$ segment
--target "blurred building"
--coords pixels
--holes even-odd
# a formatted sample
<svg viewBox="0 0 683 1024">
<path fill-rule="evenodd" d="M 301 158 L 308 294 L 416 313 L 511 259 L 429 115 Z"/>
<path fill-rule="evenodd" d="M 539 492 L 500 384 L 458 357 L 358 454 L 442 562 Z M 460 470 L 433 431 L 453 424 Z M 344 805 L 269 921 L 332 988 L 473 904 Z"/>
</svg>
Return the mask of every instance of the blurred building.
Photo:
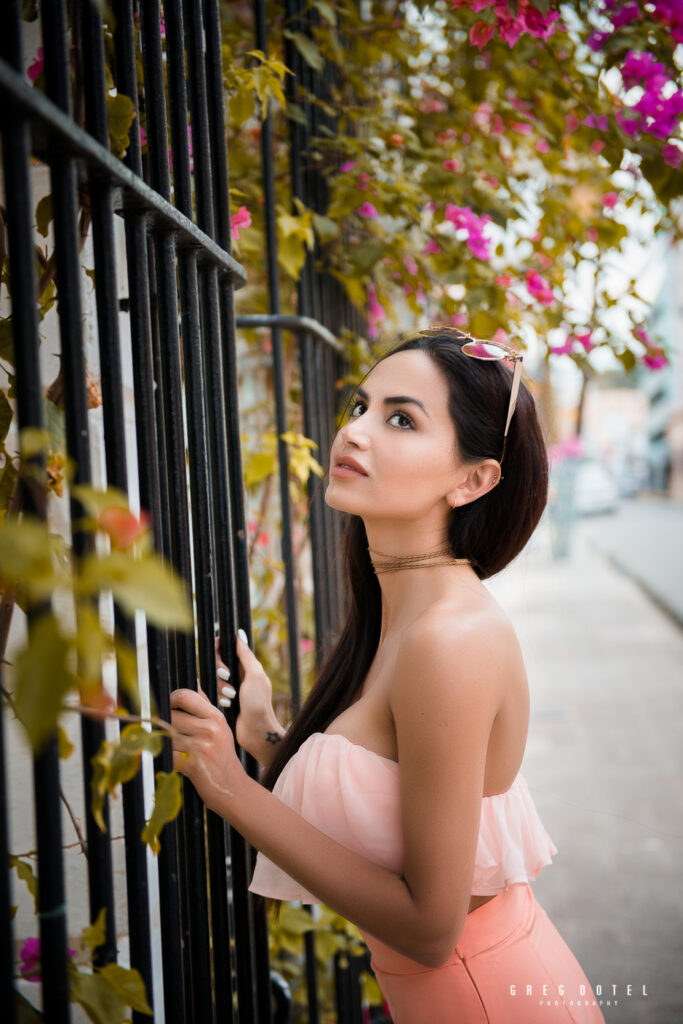
<svg viewBox="0 0 683 1024">
<path fill-rule="evenodd" d="M 683 246 L 671 245 L 664 252 L 665 273 L 663 283 L 650 315 L 648 327 L 653 338 L 662 340 L 669 356 L 669 364 L 658 370 L 638 369 L 638 386 L 649 400 L 649 413 L 647 425 L 647 452 L 651 475 L 651 488 L 675 500 L 683 500 Z"/>
</svg>

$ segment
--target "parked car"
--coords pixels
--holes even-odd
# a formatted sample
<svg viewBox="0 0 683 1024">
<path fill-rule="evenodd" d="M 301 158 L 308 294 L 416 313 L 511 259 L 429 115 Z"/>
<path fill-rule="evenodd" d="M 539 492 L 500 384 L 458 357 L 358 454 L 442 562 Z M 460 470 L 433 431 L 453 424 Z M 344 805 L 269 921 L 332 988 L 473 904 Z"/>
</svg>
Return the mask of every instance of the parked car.
<svg viewBox="0 0 683 1024">
<path fill-rule="evenodd" d="M 614 477 L 598 459 L 592 458 L 583 458 L 577 468 L 574 487 L 574 509 L 577 514 L 603 514 L 616 512 L 619 506 L 619 487 Z"/>
</svg>

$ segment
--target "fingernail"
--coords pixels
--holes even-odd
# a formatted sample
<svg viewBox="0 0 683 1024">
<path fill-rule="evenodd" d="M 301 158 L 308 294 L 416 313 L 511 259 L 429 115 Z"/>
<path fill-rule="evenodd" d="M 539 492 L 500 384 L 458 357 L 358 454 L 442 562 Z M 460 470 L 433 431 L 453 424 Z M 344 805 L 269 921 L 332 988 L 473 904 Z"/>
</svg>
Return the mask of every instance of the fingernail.
<svg viewBox="0 0 683 1024">
<path fill-rule="evenodd" d="M 236 696 L 236 690 L 231 686 L 222 686 L 221 689 L 221 694 L 232 699 Z"/>
<path fill-rule="evenodd" d="M 247 635 L 244 629 L 240 628 L 238 631 L 238 635 L 241 640 L 248 645 L 248 640 Z"/>
<path fill-rule="evenodd" d="M 227 681 L 230 677 L 230 672 L 228 669 L 220 667 L 222 668 L 218 668 L 216 673 L 218 678 Z"/>
<path fill-rule="evenodd" d="M 227 707 L 226 708 L 231 706 L 231 700 L 227 698 L 223 697 L 220 697 L 218 701 L 219 706 L 223 707 Z"/>
</svg>

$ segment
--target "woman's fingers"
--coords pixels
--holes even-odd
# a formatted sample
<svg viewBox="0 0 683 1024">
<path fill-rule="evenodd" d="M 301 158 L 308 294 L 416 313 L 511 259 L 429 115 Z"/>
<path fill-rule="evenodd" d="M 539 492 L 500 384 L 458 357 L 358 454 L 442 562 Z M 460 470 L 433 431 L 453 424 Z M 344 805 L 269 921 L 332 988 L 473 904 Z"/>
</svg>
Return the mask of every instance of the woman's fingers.
<svg viewBox="0 0 683 1024">
<path fill-rule="evenodd" d="M 212 709 L 211 703 L 204 692 L 195 691 L 185 688 L 181 688 L 172 691 L 170 697 L 170 705 L 172 709 L 177 709 L 183 711 L 201 718 L 208 718 Z"/>
</svg>

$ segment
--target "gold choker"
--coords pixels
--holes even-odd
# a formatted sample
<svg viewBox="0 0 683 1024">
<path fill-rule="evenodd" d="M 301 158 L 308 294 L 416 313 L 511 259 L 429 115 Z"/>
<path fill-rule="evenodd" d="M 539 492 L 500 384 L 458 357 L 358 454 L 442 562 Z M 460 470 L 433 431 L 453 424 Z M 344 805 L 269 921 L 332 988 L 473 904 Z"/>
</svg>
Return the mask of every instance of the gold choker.
<svg viewBox="0 0 683 1024">
<path fill-rule="evenodd" d="M 383 553 L 368 547 L 371 561 L 374 570 L 377 575 L 388 572 L 396 571 L 404 569 L 425 567 L 433 565 L 448 565 L 471 564 L 471 560 L 467 558 L 453 558 L 448 548 L 426 554 L 399 556 Z"/>
</svg>

